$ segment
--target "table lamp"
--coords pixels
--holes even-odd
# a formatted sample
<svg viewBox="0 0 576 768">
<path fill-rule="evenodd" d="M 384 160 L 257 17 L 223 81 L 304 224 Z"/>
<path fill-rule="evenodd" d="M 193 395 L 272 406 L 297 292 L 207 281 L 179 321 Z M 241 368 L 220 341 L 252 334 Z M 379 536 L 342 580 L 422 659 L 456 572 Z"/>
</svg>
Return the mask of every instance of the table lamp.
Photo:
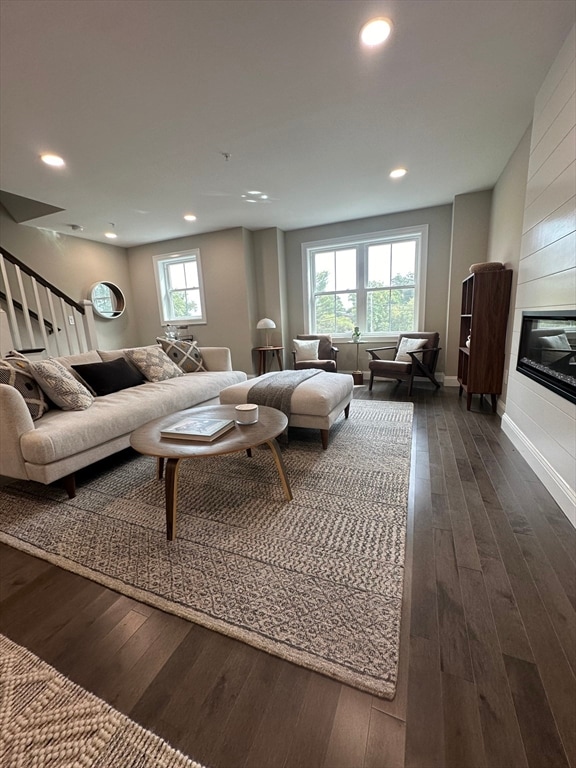
<svg viewBox="0 0 576 768">
<path fill-rule="evenodd" d="M 265 340 L 266 340 L 265 346 L 270 348 L 269 337 L 269 330 L 277 328 L 274 321 L 268 318 L 264 318 L 257 322 L 257 329 L 260 330 L 264 329 L 266 332 Z"/>
</svg>

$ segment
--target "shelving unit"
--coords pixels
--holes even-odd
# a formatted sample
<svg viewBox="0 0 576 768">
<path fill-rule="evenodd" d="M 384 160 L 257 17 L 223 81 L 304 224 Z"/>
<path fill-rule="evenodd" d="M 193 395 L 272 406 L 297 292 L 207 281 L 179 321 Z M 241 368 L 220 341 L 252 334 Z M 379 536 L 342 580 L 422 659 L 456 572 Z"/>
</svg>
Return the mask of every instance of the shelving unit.
<svg viewBox="0 0 576 768">
<path fill-rule="evenodd" d="M 473 273 L 462 282 L 462 290 L 458 361 L 458 379 L 460 386 L 459 394 L 467 393 L 467 411 L 471 408 L 472 394 L 491 395 L 492 410 L 496 412 L 497 397 L 501 394 L 504 368 L 506 331 L 508 318 L 512 277 L 512 269 Z M 466 347 L 466 340 L 470 335 L 470 346 Z"/>
</svg>

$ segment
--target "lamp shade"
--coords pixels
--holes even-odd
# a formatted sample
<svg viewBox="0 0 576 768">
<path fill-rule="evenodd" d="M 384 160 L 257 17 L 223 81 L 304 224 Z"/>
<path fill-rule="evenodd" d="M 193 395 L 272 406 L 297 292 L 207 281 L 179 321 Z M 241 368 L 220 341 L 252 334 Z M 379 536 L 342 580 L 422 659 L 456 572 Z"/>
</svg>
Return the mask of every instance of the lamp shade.
<svg viewBox="0 0 576 768">
<path fill-rule="evenodd" d="M 265 344 L 266 347 L 270 347 L 270 338 L 269 331 L 276 328 L 274 321 L 269 318 L 264 318 L 257 322 L 257 330 L 265 330 L 265 335 L 266 339 Z"/>
<path fill-rule="evenodd" d="M 274 321 L 268 318 L 264 318 L 257 322 L 257 328 L 258 330 L 265 329 L 275 329 L 276 327 Z"/>
</svg>

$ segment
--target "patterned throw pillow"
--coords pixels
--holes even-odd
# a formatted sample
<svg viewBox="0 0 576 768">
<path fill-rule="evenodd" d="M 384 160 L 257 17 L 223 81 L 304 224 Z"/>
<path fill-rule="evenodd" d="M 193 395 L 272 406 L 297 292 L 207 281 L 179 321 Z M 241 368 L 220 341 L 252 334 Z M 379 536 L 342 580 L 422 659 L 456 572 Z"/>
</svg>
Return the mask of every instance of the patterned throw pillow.
<svg viewBox="0 0 576 768">
<path fill-rule="evenodd" d="M 62 364 L 52 358 L 35 362 L 30 362 L 30 369 L 32 374 L 44 392 L 52 402 L 63 410 L 84 410 L 91 406 L 94 400 L 93 396 L 84 385 L 79 382 Z"/>
<path fill-rule="evenodd" d="M 408 352 L 414 352 L 424 347 L 428 340 L 425 338 L 412 338 L 402 337 L 395 359 L 395 361 L 400 362 L 412 363 L 413 361 Z"/>
<path fill-rule="evenodd" d="M 19 391 L 23 398 L 30 413 L 32 420 L 36 421 L 48 410 L 49 406 L 42 390 L 37 383 L 30 370 L 30 362 L 23 356 L 16 353 L 15 357 L 11 355 L 6 359 L 0 361 L 0 383 L 12 386 Z"/>
<path fill-rule="evenodd" d="M 200 350 L 196 342 L 180 340 L 173 340 L 162 337 L 157 337 L 157 341 L 168 356 L 183 372 L 188 373 L 206 370 Z"/>
<path fill-rule="evenodd" d="M 159 346 L 151 346 L 139 348 L 127 349 L 125 355 L 149 381 L 161 381 L 183 375 L 182 371 L 166 354 Z"/>
</svg>

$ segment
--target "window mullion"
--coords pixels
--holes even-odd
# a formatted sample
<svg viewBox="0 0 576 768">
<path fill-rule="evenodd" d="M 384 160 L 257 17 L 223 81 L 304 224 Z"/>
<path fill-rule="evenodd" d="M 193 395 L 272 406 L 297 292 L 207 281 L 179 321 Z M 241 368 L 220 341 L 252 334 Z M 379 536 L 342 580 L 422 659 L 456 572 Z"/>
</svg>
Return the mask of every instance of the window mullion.
<svg viewBox="0 0 576 768">
<path fill-rule="evenodd" d="M 365 242 L 357 247 L 357 289 L 356 293 L 357 315 L 357 324 L 362 329 L 367 329 L 367 293 L 366 289 L 367 263 L 368 246 Z"/>
</svg>

